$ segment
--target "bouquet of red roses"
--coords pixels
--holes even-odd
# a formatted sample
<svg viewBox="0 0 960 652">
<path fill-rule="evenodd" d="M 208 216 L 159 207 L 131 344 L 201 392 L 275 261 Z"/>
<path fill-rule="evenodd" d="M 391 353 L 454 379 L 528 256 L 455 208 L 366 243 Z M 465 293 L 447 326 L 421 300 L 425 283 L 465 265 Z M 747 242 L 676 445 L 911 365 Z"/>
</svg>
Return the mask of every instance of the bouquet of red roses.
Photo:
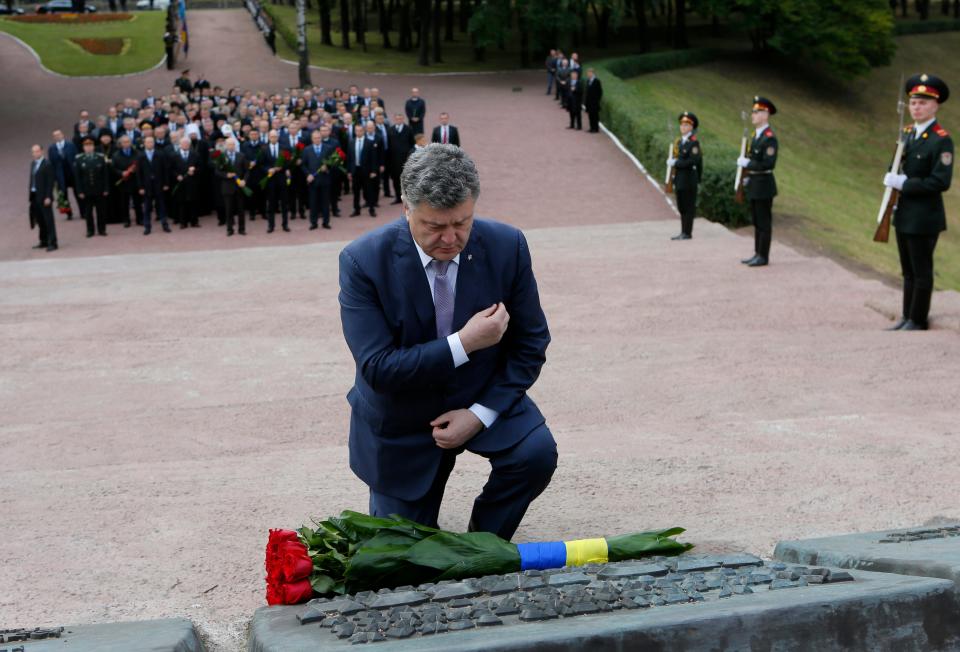
<svg viewBox="0 0 960 652">
<path fill-rule="evenodd" d="M 66 214 L 71 212 L 71 208 L 68 200 L 66 192 L 62 190 L 57 190 L 57 207 L 58 213 L 62 214 Z"/>
<path fill-rule="evenodd" d="M 268 174 L 259 181 L 259 187 L 263 190 L 265 189 L 269 181 L 276 172 L 272 169 L 277 169 L 281 172 L 285 171 L 289 165 L 292 159 L 292 153 L 288 150 L 282 149 L 278 149 L 278 155 L 274 161 Z M 289 185 L 289 178 L 287 181 Z"/>
<path fill-rule="evenodd" d="M 242 180 L 235 166 L 230 161 L 228 156 L 224 156 L 222 150 L 214 150 L 211 155 L 215 166 L 220 171 L 224 173 L 234 173 L 233 179 L 246 198 L 252 196 L 252 190 L 245 185 L 241 185 Z"/>
<path fill-rule="evenodd" d="M 685 531 L 679 528 L 640 532 L 612 537 L 540 543 L 513 544 L 487 532 L 453 533 L 421 525 L 401 517 L 380 518 L 345 510 L 340 515 L 302 527 L 299 531 L 271 529 L 266 551 L 267 604 L 295 604 L 307 600 L 314 594 L 342 594 L 368 590 L 517 572 L 530 569 L 546 569 L 640 558 L 649 555 L 676 555 L 693 548 L 692 544 L 679 542 L 672 537 Z"/>
</svg>

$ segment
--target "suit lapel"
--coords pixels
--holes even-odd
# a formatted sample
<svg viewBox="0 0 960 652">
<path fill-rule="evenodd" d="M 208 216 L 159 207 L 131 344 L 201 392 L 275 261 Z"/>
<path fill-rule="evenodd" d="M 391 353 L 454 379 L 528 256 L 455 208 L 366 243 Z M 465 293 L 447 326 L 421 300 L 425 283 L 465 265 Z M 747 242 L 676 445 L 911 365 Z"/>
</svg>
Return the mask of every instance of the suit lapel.
<svg viewBox="0 0 960 652">
<path fill-rule="evenodd" d="M 457 274 L 456 293 L 453 323 L 454 330 L 460 328 L 472 315 L 477 304 L 477 297 L 480 289 L 479 280 L 482 275 L 482 267 L 485 263 L 485 250 L 481 239 L 475 227 L 466 246 L 460 255 Z"/>
<path fill-rule="evenodd" d="M 407 224 L 403 221 L 398 227 L 398 235 L 394 248 L 394 265 L 403 287 L 414 307 L 421 324 L 426 328 L 430 328 L 435 335 L 436 329 L 436 319 L 433 300 L 430 294 L 429 284 L 419 255 L 415 247 Z"/>
</svg>

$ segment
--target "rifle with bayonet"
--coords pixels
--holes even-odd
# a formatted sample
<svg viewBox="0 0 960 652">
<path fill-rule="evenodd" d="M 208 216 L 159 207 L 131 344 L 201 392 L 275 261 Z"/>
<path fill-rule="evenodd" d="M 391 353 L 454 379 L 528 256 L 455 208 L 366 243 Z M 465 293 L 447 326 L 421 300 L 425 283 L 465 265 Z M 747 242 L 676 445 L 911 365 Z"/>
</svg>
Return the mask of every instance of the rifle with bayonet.
<svg viewBox="0 0 960 652">
<path fill-rule="evenodd" d="M 873 238 L 874 242 L 888 243 L 892 215 L 900 196 L 900 191 L 886 185 L 877 220 L 877 227 Z M 897 145 L 890 172 L 899 175 L 907 139 L 904 130 L 905 109 L 906 105 L 902 95 L 903 81 L 902 74 L 898 90 L 898 98 L 897 107 L 899 120 Z"/>
<path fill-rule="evenodd" d="M 741 205 L 744 201 L 744 184 L 745 170 L 738 165 L 735 180 L 735 201 Z M 740 150 L 740 156 L 741 158 L 746 156 L 749 131 L 747 124 L 747 112 L 742 110 L 741 117 L 743 128 Z"/>
<path fill-rule="evenodd" d="M 665 189 L 667 193 L 673 193 L 673 184 L 675 176 L 675 168 L 669 164 L 670 159 L 676 159 L 678 152 L 677 143 L 673 136 L 672 125 L 672 121 L 668 121 L 668 129 L 667 129 L 669 138 L 668 155 L 666 170 Z"/>
</svg>

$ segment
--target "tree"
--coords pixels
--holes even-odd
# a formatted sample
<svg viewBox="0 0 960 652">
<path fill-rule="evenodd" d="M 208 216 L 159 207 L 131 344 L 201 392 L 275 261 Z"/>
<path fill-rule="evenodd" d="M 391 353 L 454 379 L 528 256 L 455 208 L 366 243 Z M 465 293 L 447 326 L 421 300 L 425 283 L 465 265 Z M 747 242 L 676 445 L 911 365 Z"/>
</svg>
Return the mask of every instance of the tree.
<svg viewBox="0 0 960 652">
<path fill-rule="evenodd" d="M 302 89 L 312 85 L 309 70 L 309 59 L 307 47 L 306 26 L 306 0 L 296 0 L 297 24 L 297 45 L 299 60 L 298 70 L 299 74 L 299 84 Z"/>
<path fill-rule="evenodd" d="M 447 0 L 446 4 L 445 27 L 445 33 L 444 40 L 449 42 L 454 40 L 454 35 L 455 14 L 454 7 L 455 5 L 454 0 Z"/>
<path fill-rule="evenodd" d="M 638 27 L 639 52 L 644 53 L 650 50 L 650 46 L 648 32 L 648 27 L 646 11 L 647 0 L 634 0 L 634 12 Z"/>
<path fill-rule="evenodd" d="M 404 52 L 409 52 L 413 47 L 413 39 L 411 19 L 411 4 L 412 0 L 401 0 L 400 9 L 400 15 L 398 41 L 398 50 Z"/>
<path fill-rule="evenodd" d="M 366 26 L 366 4 L 365 0 L 355 0 L 354 4 L 355 10 L 354 22 L 355 30 L 355 40 L 361 47 L 364 52 L 367 51 L 365 38 Z"/>
<path fill-rule="evenodd" d="M 331 26 L 331 13 L 330 0 L 318 0 L 318 6 L 321 34 L 321 43 L 324 45 L 332 45 Z"/>
<path fill-rule="evenodd" d="M 436 63 L 442 62 L 442 57 L 441 24 L 443 13 L 442 0 L 434 0 L 434 8 L 432 20 L 433 34 L 433 58 Z"/>
<path fill-rule="evenodd" d="M 685 0 L 675 0 L 675 26 L 673 38 L 673 46 L 677 49 L 685 49 L 689 47 L 686 28 L 686 5 Z"/>
<path fill-rule="evenodd" d="M 349 50 L 350 48 L 350 4 L 349 0 L 340 0 L 340 12 L 341 32 L 342 48 Z"/>
<path fill-rule="evenodd" d="M 429 66 L 429 34 L 431 11 L 431 0 L 416 0 L 416 7 L 419 24 L 419 45 L 418 64 L 422 66 Z"/>
<path fill-rule="evenodd" d="M 377 0 L 377 9 L 379 16 L 379 25 L 384 48 L 388 49 L 392 48 L 392 44 L 390 40 L 390 32 L 392 28 L 392 16 L 394 8 L 394 0 L 389 0 L 386 2 L 383 0 Z"/>
</svg>

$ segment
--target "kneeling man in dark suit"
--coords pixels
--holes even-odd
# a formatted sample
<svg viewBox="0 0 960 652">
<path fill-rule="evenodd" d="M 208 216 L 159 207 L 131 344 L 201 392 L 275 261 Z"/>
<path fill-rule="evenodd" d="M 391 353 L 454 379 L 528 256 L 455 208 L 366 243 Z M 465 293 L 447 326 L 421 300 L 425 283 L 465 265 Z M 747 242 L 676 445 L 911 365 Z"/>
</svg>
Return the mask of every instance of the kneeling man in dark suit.
<svg viewBox="0 0 960 652">
<path fill-rule="evenodd" d="M 480 180 L 474 162 L 455 145 L 433 144 L 411 153 L 400 178 L 405 216 L 354 241 L 339 254 L 340 300 L 344 336 L 356 362 L 356 382 L 347 397 L 352 409 L 349 441 L 351 469 L 370 487 L 370 514 L 383 516 L 397 514 L 436 528 L 441 499 L 457 456 L 465 450 L 486 457 L 491 463 L 490 477 L 474 504 L 468 530 L 491 532 L 510 540 L 531 502 L 545 490 L 557 465 L 557 447 L 540 411 L 526 393 L 539 375 L 551 337 L 540 304 L 527 244 L 522 232 L 505 224 L 473 218 Z"/>
</svg>

